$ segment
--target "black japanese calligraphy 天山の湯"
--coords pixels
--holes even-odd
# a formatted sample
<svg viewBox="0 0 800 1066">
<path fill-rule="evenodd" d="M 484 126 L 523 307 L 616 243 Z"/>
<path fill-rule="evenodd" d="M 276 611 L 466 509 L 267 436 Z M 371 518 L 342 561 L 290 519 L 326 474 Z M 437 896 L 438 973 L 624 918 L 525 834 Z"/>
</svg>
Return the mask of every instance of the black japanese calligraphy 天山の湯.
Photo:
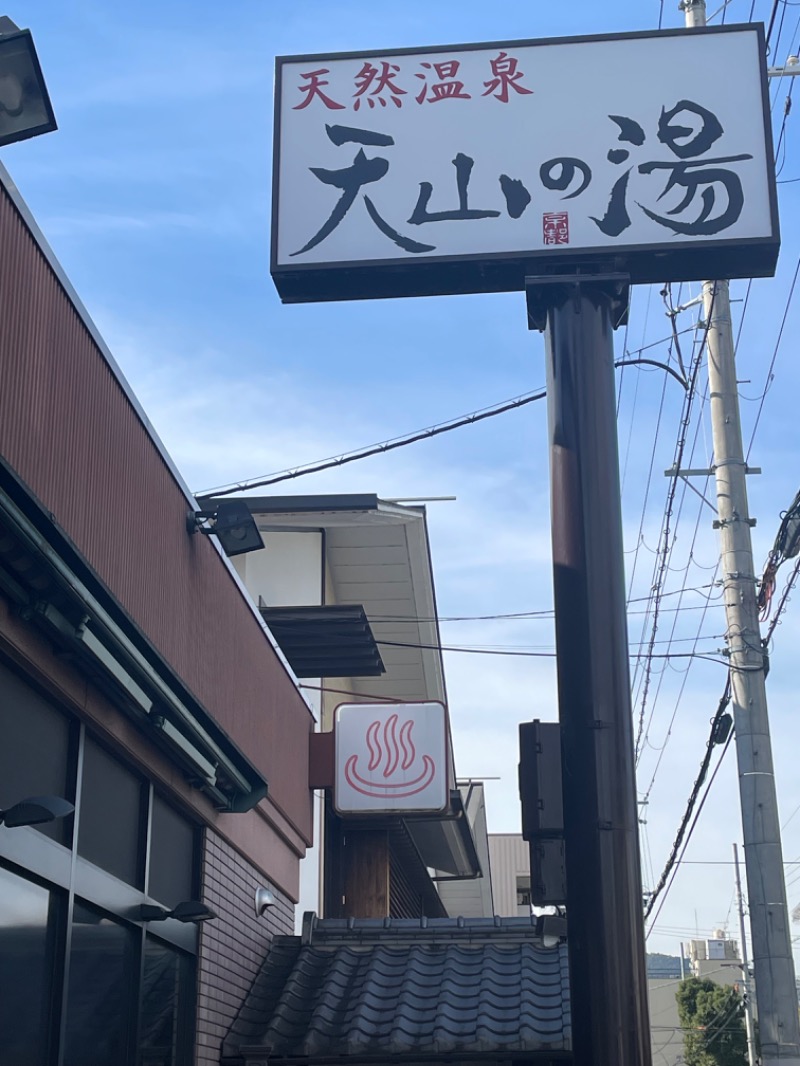
<svg viewBox="0 0 800 1066">
<path fill-rule="evenodd" d="M 499 287 L 519 287 L 536 260 L 613 257 L 636 277 L 647 256 L 659 255 L 672 273 L 690 271 L 687 249 L 748 247 L 756 256 L 763 241 L 763 272 L 777 246 L 773 177 L 765 123 L 759 33 L 754 28 L 731 27 L 690 35 L 672 33 L 548 42 L 530 42 L 367 55 L 280 59 L 272 273 L 341 264 L 367 274 L 369 264 L 474 261 L 474 274 L 462 263 L 459 276 L 480 281 L 479 262 L 494 261 Z M 722 93 L 701 76 L 704 64 L 723 61 L 742 75 Z M 582 71 L 565 86 L 563 70 Z"/>
</svg>

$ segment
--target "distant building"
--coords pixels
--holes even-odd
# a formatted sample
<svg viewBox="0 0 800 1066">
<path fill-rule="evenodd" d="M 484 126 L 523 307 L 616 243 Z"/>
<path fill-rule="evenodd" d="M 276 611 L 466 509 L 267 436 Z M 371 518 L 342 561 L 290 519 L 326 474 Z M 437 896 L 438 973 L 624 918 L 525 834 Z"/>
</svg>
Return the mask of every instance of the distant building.
<svg viewBox="0 0 800 1066">
<path fill-rule="evenodd" d="M 495 913 L 502 917 L 529 916 L 532 912 L 531 895 L 530 856 L 528 843 L 522 839 L 520 834 L 503 833 L 489 835 L 489 852 L 492 875 L 492 887 Z"/>
<path fill-rule="evenodd" d="M 647 956 L 647 976 L 653 1062 L 661 1066 L 679 1066 L 683 1061 L 684 1045 L 675 996 L 682 977 L 682 959 L 678 956 L 655 953 Z M 489 834 L 489 851 L 495 912 L 505 918 L 531 914 L 531 884 L 529 846 L 519 833 Z M 688 976 L 707 978 L 723 985 L 736 985 L 741 979 L 742 973 L 738 942 L 727 938 L 723 930 L 715 930 L 712 938 L 692 940 L 684 946 L 683 972 Z"/>
<path fill-rule="evenodd" d="M 684 945 L 692 976 L 700 978 L 708 977 L 720 984 L 731 985 L 738 983 L 741 978 L 741 960 L 738 941 L 728 938 L 724 930 L 716 929 L 712 938 L 691 940 Z"/>
<path fill-rule="evenodd" d="M 677 1008 L 676 993 L 681 980 L 681 968 L 682 960 L 685 976 L 711 980 L 720 985 L 736 985 L 741 981 L 742 973 L 738 942 L 727 938 L 724 931 L 716 929 L 712 938 L 691 940 L 684 945 L 685 958 L 656 954 L 648 956 L 647 967 L 653 1061 L 662 1066 L 677 1066 L 683 1062 L 684 1041 Z"/>
<path fill-rule="evenodd" d="M 682 975 L 682 959 L 678 956 L 673 956 L 657 953 L 647 954 L 646 963 L 646 970 L 648 979 L 669 980 L 680 979 Z"/>
<path fill-rule="evenodd" d="M 331 737 L 336 706 L 347 703 L 447 701 L 425 508 L 400 504 L 365 493 L 240 498 L 254 516 L 265 547 L 236 557 L 233 564 L 292 669 L 318 710 L 321 733 Z M 449 737 L 451 787 L 447 809 L 440 815 L 340 817 L 327 786 L 321 808 L 320 842 L 321 894 L 305 892 L 304 904 L 326 918 L 373 917 L 488 917 L 493 913 L 483 784 L 457 780 L 452 741 Z"/>
</svg>

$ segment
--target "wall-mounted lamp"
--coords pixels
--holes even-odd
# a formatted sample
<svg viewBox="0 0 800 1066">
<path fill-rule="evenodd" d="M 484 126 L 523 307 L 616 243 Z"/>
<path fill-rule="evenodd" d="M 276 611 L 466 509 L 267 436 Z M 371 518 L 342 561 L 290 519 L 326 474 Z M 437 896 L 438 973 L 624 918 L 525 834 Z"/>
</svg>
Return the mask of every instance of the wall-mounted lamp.
<svg viewBox="0 0 800 1066">
<path fill-rule="evenodd" d="M 10 18 L 3 16 L 0 20 L 0 146 L 56 130 L 57 125 L 30 31 L 19 29 Z"/>
<path fill-rule="evenodd" d="M 25 799 L 5 810 L 0 810 L 0 823 L 10 828 L 14 827 L 29 826 L 45 823 L 68 816 L 74 811 L 74 805 L 61 797 L 53 796 L 38 796 Z"/>
<path fill-rule="evenodd" d="M 259 887 L 255 893 L 255 910 L 257 918 L 265 915 L 268 910 L 276 904 L 276 900 L 272 892 L 263 887 Z"/>
<path fill-rule="evenodd" d="M 544 948 L 551 948 L 556 946 L 567 937 L 567 919 L 560 914 L 546 914 L 537 916 L 536 921 L 536 933 L 542 940 Z"/>
<path fill-rule="evenodd" d="M 143 904 L 135 908 L 132 914 L 134 920 L 149 922 L 157 922 L 173 918 L 184 923 L 197 923 L 217 918 L 217 914 L 210 907 L 199 901 L 185 901 L 177 904 L 172 910 L 158 905 L 150 904 Z"/>
<path fill-rule="evenodd" d="M 187 529 L 190 534 L 199 533 L 217 536 L 223 549 L 228 556 L 232 556 L 263 548 L 264 544 L 252 514 L 246 504 L 240 501 L 224 501 L 219 503 L 215 511 L 206 511 L 190 512 L 187 517 Z M 214 525 L 203 525 L 204 520 L 212 520 Z"/>
</svg>

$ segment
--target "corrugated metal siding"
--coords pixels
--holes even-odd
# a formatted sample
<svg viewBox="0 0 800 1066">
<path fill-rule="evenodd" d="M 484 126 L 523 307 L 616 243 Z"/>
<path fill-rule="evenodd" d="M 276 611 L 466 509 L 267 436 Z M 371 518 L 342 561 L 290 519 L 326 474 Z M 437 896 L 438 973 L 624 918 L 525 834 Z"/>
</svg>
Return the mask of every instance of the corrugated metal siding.
<svg viewBox="0 0 800 1066">
<path fill-rule="evenodd" d="M 203 536 L 190 537 L 185 531 L 186 501 L 168 466 L 6 192 L 0 188 L 0 452 L 44 504 L 141 629 L 199 699 L 268 778 L 273 799 L 306 837 L 311 830 L 311 803 L 306 777 L 310 714 L 214 548 Z"/>
<path fill-rule="evenodd" d="M 529 847 L 520 834 L 488 834 L 494 908 L 497 915 L 508 917 L 516 917 L 519 913 L 517 905 L 516 886 L 516 876 L 530 875 L 530 860 Z"/>
</svg>

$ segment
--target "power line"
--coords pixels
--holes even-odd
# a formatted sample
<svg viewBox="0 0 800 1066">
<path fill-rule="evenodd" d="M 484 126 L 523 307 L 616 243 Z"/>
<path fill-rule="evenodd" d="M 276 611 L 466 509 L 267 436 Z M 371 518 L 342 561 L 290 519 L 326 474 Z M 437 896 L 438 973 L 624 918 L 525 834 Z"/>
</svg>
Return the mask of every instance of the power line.
<svg viewBox="0 0 800 1066">
<path fill-rule="evenodd" d="M 667 504 L 660 537 L 661 549 L 656 569 L 656 576 L 652 585 L 653 593 L 653 605 L 650 648 L 654 646 L 657 632 L 661 599 L 671 547 L 674 543 L 671 525 L 678 480 L 678 472 L 681 468 L 691 416 L 697 380 L 707 340 L 711 315 L 711 310 L 708 315 L 704 337 L 694 358 L 694 364 L 688 385 L 680 423 L 674 457 L 674 475 L 670 480 L 667 497 Z M 652 672 L 649 660 L 645 660 L 644 678 L 634 751 L 637 759 L 640 753 L 645 724 L 646 707 Z"/>
<path fill-rule="evenodd" d="M 664 889 L 671 872 L 678 865 L 677 855 L 685 836 L 688 823 L 707 773 L 714 747 L 718 744 L 718 732 L 720 721 L 731 699 L 731 679 L 729 674 L 725 688 L 712 721 L 710 733 L 700 770 L 691 792 L 671 851 L 658 885 L 649 899 L 645 913 L 645 918 L 649 916 L 656 899 Z M 797 563 L 785 588 L 764 643 L 769 642 L 788 601 L 789 595 L 800 575 L 800 558 Z M 732 728 L 728 735 L 722 755 L 709 782 L 704 796 L 686 840 L 687 844 L 716 773 L 734 734 Z M 784 515 L 779 532 L 784 529 L 786 523 Z M 681 856 L 685 850 L 685 843 Z"/>
<path fill-rule="evenodd" d="M 732 741 L 734 735 L 732 731 L 729 735 L 719 759 L 706 788 L 684 842 L 680 857 L 677 861 L 669 883 L 666 888 L 654 920 L 655 921 L 662 910 L 670 889 L 674 881 L 686 850 L 698 821 L 704 805 L 717 774 Z M 656 893 L 650 900 L 650 906 L 654 901 Z M 659 886 L 658 892 L 661 892 L 663 886 Z M 650 913 L 648 909 L 644 918 Z"/>
<path fill-rule="evenodd" d="M 691 662 L 684 673 L 663 742 L 660 746 L 652 744 L 649 739 L 666 672 L 662 672 L 652 701 L 650 713 L 642 740 L 641 749 L 642 756 L 646 745 L 659 752 L 658 758 L 644 797 L 649 799 L 672 732 L 693 663 Z M 704 512 L 704 503 L 702 497 L 698 509 L 684 573 L 684 577 L 679 594 L 678 608 L 673 611 L 673 622 L 670 634 L 670 641 L 674 640 L 679 617 L 683 613 L 682 600 L 687 587 L 689 569 L 694 561 L 694 550 Z M 698 608 L 702 613 L 694 637 L 695 649 L 701 637 L 707 614 L 711 606 L 712 598 L 709 591 L 702 606 Z M 692 464 L 703 422 L 702 418 L 698 418 L 688 464 Z M 680 521 L 688 487 L 685 481 L 676 525 Z M 701 415 L 706 402 L 708 391 L 706 387 L 702 398 Z M 662 606 L 661 611 L 662 615 L 670 612 Z M 719 566 L 719 560 L 715 566 L 715 579 Z M 673 544 L 677 543 L 677 537 Z"/>
<path fill-rule="evenodd" d="M 471 654 L 534 658 L 556 658 L 556 651 L 505 650 L 496 648 L 476 647 L 386 640 L 376 638 L 375 643 L 382 646 Z M 719 649 L 710 649 L 702 652 L 654 653 L 652 658 L 663 659 L 701 658 L 727 665 L 726 661 L 719 658 Z"/>
<path fill-rule="evenodd" d="M 196 493 L 197 498 L 217 497 L 277 483 L 305 475 L 319 472 L 393 450 L 461 428 L 507 412 L 545 398 L 547 392 L 543 389 L 467 415 L 396 438 L 292 469 L 218 488 Z"/>
<path fill-rule="evenodd" d="M 657 885 L 649 899 L 645 911 L 645 919 L 649 916 L 655 902 L 663 891 L 674 867 L 699 795 L 707 774 L 715 746 L 720 720 L 731 700 L 731 682 L 729 676 L 711 724 L 711 730 L 699 771 L 691 792 L 675 838 L 671 852 Z M 723 755 L 733 734 L 732 730 L 729 735 Z"/>
<path fill-rule="evenodd" d="M 467 415 L 402 436 L 295 468 L 225 486 L 200 491 L 195 494 L 198 499 L 228 495 L 274 484 L 306 475 L 320 472 L 404 447 L 500 415 L 545 398 L 547 392 L 543 389 Z M 645 359 L 625 359 L 615 362 L 616 367 L 628 365 L 650 365 L 664 371 L 685 387 L 685 381 L 668 365 L 655 360 Z"/>
</svg>

